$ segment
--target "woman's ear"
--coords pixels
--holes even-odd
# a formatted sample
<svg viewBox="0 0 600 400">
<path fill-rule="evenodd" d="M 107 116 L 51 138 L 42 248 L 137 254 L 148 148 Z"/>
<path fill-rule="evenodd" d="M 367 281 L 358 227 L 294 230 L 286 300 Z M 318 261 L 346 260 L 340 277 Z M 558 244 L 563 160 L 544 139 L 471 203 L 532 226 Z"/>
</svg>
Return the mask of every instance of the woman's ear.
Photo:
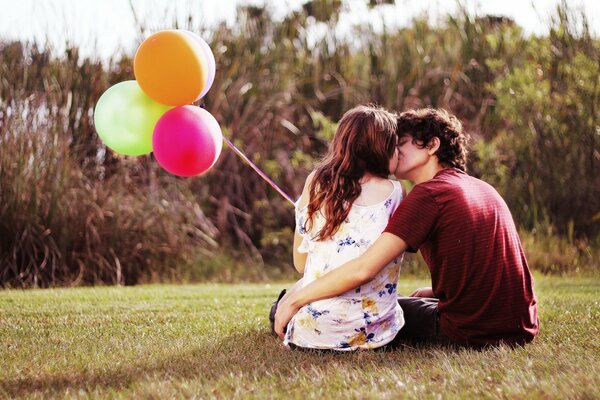
<svg viewBox="0 0 600 400">
<path fill-rule="evenodd" d="M 429 155 L 434 155 L 440 147 L 440 145 L 441 143 L 439 138 L 437 137 L 433 137 L 429 142 L 427 146 Z"/>
</svg>

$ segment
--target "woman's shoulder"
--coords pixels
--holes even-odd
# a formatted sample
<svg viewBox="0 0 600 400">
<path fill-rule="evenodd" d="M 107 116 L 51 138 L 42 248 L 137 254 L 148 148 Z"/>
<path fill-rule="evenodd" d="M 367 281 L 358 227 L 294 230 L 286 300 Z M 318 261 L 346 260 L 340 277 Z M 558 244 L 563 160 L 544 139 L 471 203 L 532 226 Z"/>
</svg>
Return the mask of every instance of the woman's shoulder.
<svg viewBox="0 0 600 400">
<path fill-rule="evenodd" d="M 380 205 L 384 203 L 388 203 L 391 201 L 396 201 L 402 198 L 403 191 L 402 186 L 398 181 L 382 178 L 376 180 L 372 180 L 368 186 L 364 186 L 361 195 L 355 202 L 354 205 L 361 207 L 371 207 Z"/>
<path fill-rule="evenodd" d="M 385 203 L 385 209 L 391 209 L 392 213 L 394 211 L 405 196 L 405 190 L 400 181 L 390 179 L 389 181 L 392 183 L 394 189 L 388 198 Z"/>
<path fill-rule="evenodd" d="M 301 195 L 298 199 L 295 204 L 296 210 L 299 211 L 303 209 L 308 205 L 310 198 L 310 185 L 313 179 L 316 171 L 312 170 L 307 177 Z"/>
<path fill-rule="evenodd" d="M 396 180 L 391 180 L 390 178 L 390 180 L 394 186 L 394 191 L 392 194 L 393 197 L 398 199 L 400 200 L 406 196 L 406 191 L 404 187 L 400 181 Z"/>
<path fill-rule="evenodd" d="M 391 196 L 395 191 L 402 190 L 402 186 L 400 182 L 398 180 L 386 178 L 378 178 L 374 183 L 378 187 L 382 189 L 383 191 L 388 193 L 388 196 Z"/>
</svg>

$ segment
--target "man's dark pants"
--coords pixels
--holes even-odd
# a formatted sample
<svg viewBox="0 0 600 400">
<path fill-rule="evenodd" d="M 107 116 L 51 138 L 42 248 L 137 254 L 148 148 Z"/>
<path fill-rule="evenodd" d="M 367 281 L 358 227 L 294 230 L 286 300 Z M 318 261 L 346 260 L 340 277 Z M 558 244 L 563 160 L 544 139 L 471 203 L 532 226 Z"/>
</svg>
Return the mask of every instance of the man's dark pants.
<svg viewBox="0 0 600 400">
<path fill-rule="evenodd" d="M 404 314 L 405 324 L 394 340 L 394 343 L 404 343 L 406 342 L 430 344 L 442 344 L 447 345 L 452 344 L 451 339 L 444 335 L 440 328 L 439 320 L 438 299 L 433 298 L 413 297 L 407 297 L 399 296 L 398 302 L 402 309 Z"/>
</svg>

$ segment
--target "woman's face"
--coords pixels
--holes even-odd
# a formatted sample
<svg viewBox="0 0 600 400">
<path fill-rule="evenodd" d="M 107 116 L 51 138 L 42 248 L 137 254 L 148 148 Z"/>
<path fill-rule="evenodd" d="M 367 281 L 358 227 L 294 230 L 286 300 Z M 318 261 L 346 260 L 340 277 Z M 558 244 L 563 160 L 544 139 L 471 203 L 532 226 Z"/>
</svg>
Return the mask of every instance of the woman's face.
<svg viewBox="0 0 600 400">
<path fill-rule="evenodd" d="M 398 165 L 399 149 L 397 145 L 394 150 L 394 152 L 389 160 L 389 173 L 390 175 L 395 174 Z"/>
</svg>

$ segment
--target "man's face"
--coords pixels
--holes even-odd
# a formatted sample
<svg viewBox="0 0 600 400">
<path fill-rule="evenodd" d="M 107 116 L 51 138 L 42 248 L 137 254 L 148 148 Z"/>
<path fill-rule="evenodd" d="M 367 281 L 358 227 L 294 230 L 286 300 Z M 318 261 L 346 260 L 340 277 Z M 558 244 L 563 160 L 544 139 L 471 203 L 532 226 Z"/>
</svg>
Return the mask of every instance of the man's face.
<svg viewBox="0 0 600 400">
<path fill-rule="evenodd" d="M 418 141 L 413 140 L 412 136 L 407 134 L 400 137 L 398 143 L 398 162 L 394 174 L 398 179 L 413 180 L 418 175 L 422 168 L 430 158 L 427 147 L 421 148 Z"/>
</svg>

